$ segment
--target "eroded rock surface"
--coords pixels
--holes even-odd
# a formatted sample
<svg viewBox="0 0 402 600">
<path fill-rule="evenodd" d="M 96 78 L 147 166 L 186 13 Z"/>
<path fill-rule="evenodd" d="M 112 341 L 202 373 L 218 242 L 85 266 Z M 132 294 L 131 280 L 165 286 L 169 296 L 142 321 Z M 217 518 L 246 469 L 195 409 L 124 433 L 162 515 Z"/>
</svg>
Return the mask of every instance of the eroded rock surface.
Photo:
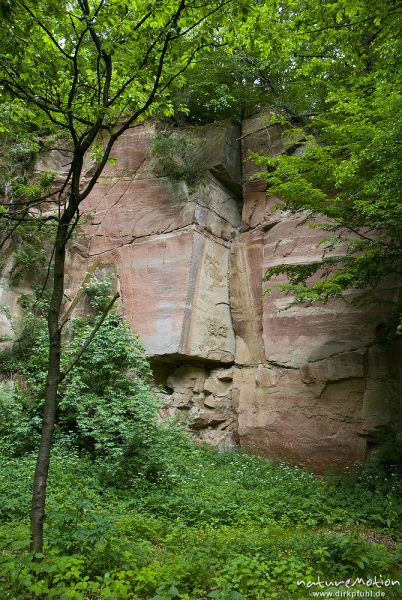
<svg viewBox="0 0 402 600">
<path fill-rule="evenodd" d="M 283 281 L 278 277 L 270 283 L 272 293 L 264 296 L 263 274 L 268 267 L 283 263 L 306 264 L 320 258 L 321 250 L 318 244 L 324 233 L 303 224 L 303 216 L 298 217 L 281 210 L 278 198 L 266 196 L 264 181 L 251 181 L 246 177 L 244 181 L 244 200 L 241 231 L 232 247 L 231 294 L 233 319 L 236 337 L 236 365 L 234 371 L 233 398 L 238 418 L 238 433 L 241 446 L 268 457 L 289 459 L 319 471 L 331 467 L 348 465 L 364 458 L 367 450 L 367 434 L 382 424 L 401 431 L 401 345 L 376 342 L 376 330 L 384 320 L 383 305 L 356 308 L 340 300 L 319 304 L 300 305 L 284 310 L 291 300 L 274 287 Z M 278 128 L 264 127 L 264 115 L 246 122 L 243 128 L 243 157 L 249 150 L 276 153 L 284 151 Z M 253 165 L 246 159 L 244 170 L 246 176 L 252 173 Z"/>
<path fill-rule="evenodd" d="M 187 423 L 195 438 L 203 442 L 222 448 L 231 448 L 237 443 L 237 423 L 232 398 L 233 376 L 233 368 L 219 369 L 211 369 L 190 364 L 179 366 L 167 379 L 166 385 L 171 394 L 166 396 L 166 402 L 164 412 L 168 415 L 179 415 Z"/>
<path fill-rule="evenodd" d="M 401 347 L 376 341 L 376 330 L 383 323 L 383 306 L 354 307 L 342 301 L 298 306 L 283 310 L 290 301 L 276 290 L 264 296 L 263 274 L 268 267 L 285 262 L 292 264 L 308 263 L 319 258 L 322 233 L 303 224 L 303 219 L 281 210 L 280 199 L 267 196 L 264 182 L 250 179 L 256 167 L 247 158 L 249 149 L 277 154 L 285 150 L 279 126 L 267 126 L 267 115 L 260 115 L 240 125 L 190 127 L 180 133 L 203 141 L 197 159 L 205 172 L 201 182 L 193 185 L 159 176 L 148 153 L 155 126 L 143 125 L 125 133 L 113 150 L 114 165 L 108 165 L 82 208 L 83 217 L 80 229 L 69 248 L 65 311 L 86 311 L 83 284 L 95 274 L 112 276 L 122 298 L 121 309 L 133 327 L 143 338 L 151 359 L 157 383 L 166 388 L 164 414 L 183 417 L 196 438 L 219 447 L 231 447 L 236 444 L 267 457 L 288 459 L 318 470 L 352 463 L 363 458 L 367 450 L 366 435 L 378 425 L 389 425 L 401 431 Z M 18 316 L 17 298 L 26 288 L 13 286 L 6 268 L 1 281 L 1 300 Z M 65 171 L 69 158 L 59 153 L 43 156 L 37 168 Z M 10 333 L 10 321 L 3 315 L 3 330 Z M 95 166 L 88 164 L 85 171 L 89 177 Z"/>
</svg>

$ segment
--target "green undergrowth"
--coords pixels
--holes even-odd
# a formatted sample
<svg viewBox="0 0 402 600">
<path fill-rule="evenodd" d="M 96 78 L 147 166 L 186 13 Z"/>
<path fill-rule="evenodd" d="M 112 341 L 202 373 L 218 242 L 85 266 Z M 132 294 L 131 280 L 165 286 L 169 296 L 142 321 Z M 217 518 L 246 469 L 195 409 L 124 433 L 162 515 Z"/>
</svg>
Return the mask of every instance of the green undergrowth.
<svg viewBox="0 0 402 600">
<path fill-rule="evenodd" d="M 399 544 L 402 482 L 387 461 L 342 475 L 319 477 L 290 465 L 270 463 L 241 452 L 220 452 L 194 444 L 176 423 L 160 421 L 158 393 L 153 390 L 150 372 L 140 341 L 116 313 L 109 316 L 83 358 L 61 387 L 48 490 L 44 555 L 32 557 L 29 550 L 29 507 L 36 448 L 38 443 L 46 366 L 47 332 L 42 316 L 32 317 L 32 310 L 17 344 L 0 356 L 0 367 L 9 379 L 0 384 L 0 600 L 60 599 L 91 600 L 208 600 L 263 600 L 311 597 L 311 583 L 319 579 L 335 583 L 360 577 L 354 590 L 364 591 L 368 579 L 402 581 L 399 569 L 402 556 Z M 67 366 L 93 328 L 90 319 L 76 319 L 69 324 L 63 346 L 62 364 Z M 400 598 L 401 586 L 384 584 L 387 599 Z"/>
<path fill-rule="evenodd" d="M 102 467 L 70 451 L 56 450 L 51 469 L 46 527 L 46 546 L 44 560 L 33 562 L 29 553 L 28 515 L 33 461 L 32 455 L 1 461 L 0 547 L 0 584 L 4 598 L 18 600 L 28 598 L 122 599 L 126 598 L 161 600 L 172 598 L 194 600 L 208 598 L 231 599 L 309 598 L 308 591 L 299 581 L 333 580 L 342 581 L 349 578 L 401 580 L 398 569 L 402 555 L 396 541 L 401 508 L 398 501 L 401 485 L 392 475 L 386 480 L 355 473 L 348 476 L 319 478 L 294 467 L 268 463 L 241 453 L 222 453 L 183 444 L 171 458 L 170 477 L 160 482 L 150 482 L 146 474 L 116 485 L 105 479 Z M 394 585 L 386 589 L 387 598 L 399 598 L 402 588 Z M 382 543 L 373 543 L 376 535 Z"/>
</svg>

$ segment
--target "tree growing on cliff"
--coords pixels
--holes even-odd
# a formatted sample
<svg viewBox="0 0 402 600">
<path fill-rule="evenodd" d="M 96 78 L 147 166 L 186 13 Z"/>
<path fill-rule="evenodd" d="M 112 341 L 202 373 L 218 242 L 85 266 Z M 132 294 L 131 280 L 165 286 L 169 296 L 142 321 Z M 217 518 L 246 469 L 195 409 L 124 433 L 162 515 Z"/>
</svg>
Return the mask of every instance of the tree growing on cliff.
<svg viewBox="0 0 402 600">
<path fill-rule="evenodd" d="M 277 12 L 262 11 L 258 16 L 251 13 L 242 27 L 248 51 L 253 54 L 261 72 L 269 73 L 273 65 L 281 63 L 283 67 L 282 83 L 278 93 L 278 115 L 284 126 L 286 136 L 293 141 L 303 139 L 299 144 L 301 152 L 291 155 L 257 157 L 256 162 L 265 169 L 261 174 L 267 181 L 270 194 L 280 196 L 292 211 L 306 210 L 319 224 L 324 216 L 323 260 L 307 265 L 280 265 L 270 268 L 264 277 L 268 281 L 278 275 L 285 275 L 289 282 L 279 287 L 291 294 L 294 302 L 325 301 L 333 297 L 342 297 L 347 289 L 360 290 L 354 300 L 377 301 L 376 295 L 367 291 L 387 275 L 393 275 L 399 285 L 401 275 L 400 264 L 402 252 L 402 184 L 400 161 L 402 156 L 401 37 L 402 4 L 394 0 L 362 2 L 346 0 L 331 3 L 286 1 L 281 2 Z M 397 292 L 386 308 L 388 315 L 394 315 L 389 330 L 394 332 L 401 314 L 401 302 Z M 286 103 L 281 108 L 281 99 L 287 99 L 289 86 L 297 96 L 302 97 L 303 110 L 291 114 Z M 273 32 L 267 44 L 257 37 L 258 32 L 268 28 Z"/>
<path fill-rule="evenodd" d="M 68 138 L 71 160 L 66 178 L 45 196 L 38 190 L 29 194 L 19 194 L 18 199 L 8 198 L 3 201 L 0 214 L 10 226 L 6 232 L 6 237 L 26 220 L 51 221 L 55 223 L 55 240 L 51 259 L 50 300 L 48 313 L 49 353 L 42 432 L 35 473 L 31 513 L 32 550 L 42 552 L 46 489 L 59 386 L 87 346 L 83 346 L 68 368 L 62 373 L 60 363 L 62 326 L 60 316 L 63 299 L 66 246 L 79 222 L 81 202 L 89 195 L 110 158 L 113 145 L 123 133 L 151 115 L 171 115 L 172 107 L 168 95 L 169 86 L 184 84 L 184 74 L 198 53 L 218 43 L 217 32 L 224 16 L 243 9 L 247 2 L 232 2 L 228 0 L 209 0 L 201 3 L 194 0 L 78 0 L 64 1 L 46 0 L 38 4 L 30 0 L 15 0 L 1 3 L 2 17 L 0 27 L 1 50 L 0 67 L 0 90 L 3 101 L 8 101 L 18 120 L 29 114 L 31 132 L 45 127 L 64 132 Z M 85 177 L 85 163 L 96 161 L 90 176 Z M 45 215 L 41 211 L 44 201 L 53 205 L 53 211 Z"/>
</svg>

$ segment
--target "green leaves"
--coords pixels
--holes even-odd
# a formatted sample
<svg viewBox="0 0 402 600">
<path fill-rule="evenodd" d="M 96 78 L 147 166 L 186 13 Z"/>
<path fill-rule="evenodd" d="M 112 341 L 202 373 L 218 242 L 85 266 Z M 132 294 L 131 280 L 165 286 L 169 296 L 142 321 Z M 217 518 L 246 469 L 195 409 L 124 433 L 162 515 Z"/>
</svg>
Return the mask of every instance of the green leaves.
<svg viewBox="0 0 402 600">
<path fill-rule="evenodd" d="M 316 476 L 285 464 L 274 464 L 240 453 L 225 453 L 194 446 L 181 455 L 171 448 L 165 450 L 180 465 L 176 484 L 136 485 L 116 487 L 114 481 L 105 482 L 97 465 L 71 451 L 56 448 L 51 466 L 47 515 L 47 543 L 42 561 L 34 562 L 27 543 L 27 524 L 22 517 L 26 512 L 33 457 L 0 458 L 0 541 L 2 548 L 0 559 L 1 589 L 20 600 L 28 600 L 36 593 L 45 597 L 83 599 L 89 595 L 118 600 L 135 597 L 191 600 L 197 598 L 286 600 L 305 595 L 306 587 L 297 586 L 297 581 L 332 580 L 338 580 L 375 573 L 398 580 L 398 554 L 393 537 L 401 509 L 399 499 L 401 482 L 391 473 L 384 479 L 372 473 L 357 472 L 341 476 Z M 401 594 L 396 586 L 386 592 L 396 600 Z"/>
<path fill-rule="evenodd" d="M 160 401 L 157 391 L 152 389 L 150 368 L 142 345 L 138 337 L 131 333 L 129 325 L 112 312 L 105 321 L 80 361 L 66 379 L 60 389 L 58 421 L 55 434 L 55 447 L 73 449 L 97 463 L 105 478 L 124 485 L 137 478 L 150 482 L 170 479 L 174 468 L 169 461 L 168 450 L 172 444 L 189 443 L 174 425 L 159 423 L 158 416 Z M 22 334 L 22 342 L 0 356 L 2 371 L 17 373 L 24 379 L 24 386 L 0 386 L 0 432 L 1 436 L 0 449 L 7 453 L 20 456 L 35 449 L 38 442 L 43 404 L 43 394 L 47 371 L 47 357 L 48 335 L 44 318 L 29 316 Z M 62 366 L 69 364 L 93 330 L 93 320 L 76 318 L 71 324 L 64 342 Z"/>
<path fill-rule="evenodd" d="M 396 23 L 400 21 L 400 13 L 394 14 L 392 3 L 376 4 L 368 11 L 364 3 L 352 6 L 346 1 L 329 5 L 320 13 L 315 2 L 309 4 L 304 14 L 296 12 L 291 20 L 298 23 L 303 33 L 302 42 L 297 49 L 295 61 L 289 72 L 298 82 L 308 75 L 312 83 L 325 91 L 324 102 L 314 102 L 313 113 L 305 123 L 305 128 L 311 135 L 299 142 L 300 130 L 291 124 L 284 128 L 284 140 L 290 137 L 296 140 L 298 152 L 273 157 L 256 157 L 256 163 L 266 169 L 256 175 L 267 180 L 270 194 L 282 197 L 291 211 L 308 210 L 311 217 L 324 214 L 329 220 L 322 228 L 335 234 L 323 241 L 323 261 L 310 267 L 282 265 L 266 271 L 266 281 L 277 275 L 286 275 L 288 283 L 280 284 L 280 289 L 292 295 L 295 302 L 324 301 L 342 295 L 349 288 L 363 289 L 369 286 L 377 286 L 384 276 L 394 273 L 396 286 L 400 282 L 399 263 L 402 251 L 400 233 L 402 222 L 402 180 L 399 165 L 402 154 L 402 146 L 400 76 L 396 67 L 397 55 L 400 56 L 400 41 L 396 33 Z M 340 256 L 327 257 L 341 244 L 347 248 Z M 395 304 L 394 310 L 397 314 L 401 308 Z"/>
<path fill-rule="evenodd" d="M 174 131 L 160 131 L 154 136 L 151 146 L 151 155 L 157 159 L 156 165 L 157 175 L 167 177 L 174 181 L 184 181 L 191 187 L 200 182 L 205 174 L 205 169 L 202 157 L 203 144 L 202 140 L 196 139 L 190 141 L 185 136 L 176 135 Z"/>
<path fill-rule="evenodd" d="M 337 264 L 342 267 L 337 274 L 325 275 L 326 279 L 303 288 L 283 287 L 290 292 L 296 292 L 296 300 L 318 299 L 325 300 L 332 296 L 340 295 L 349 287 L 363 288 L 372 283 L 377 284 L 381 277 L 396 270 L 401 251 L 399 232 L 402 222 L 402 206 L 401 202 L 402 182 L 399 171 L 397 155 L 402 155 L 400 126 L 395 123 L 395 112 L 400 113 L 401 99 L 398 92 L 379 86 L 371 97 L 359 97 L 352 91 L 329 110 L 316 118 L 315 122 L 318 144 L 307 144 L 302 155 L 260 159 L 259 163 L 267 165 L 272 171 L 259 173 L 269 184 L 270 193 L 282 197 L 293 211 L 304 209 L 325 215 L 333 220 L 333 226 L 325 226 L 338 234 L 338 243 L 344 242 L 349 249 L 348 256 L 331 261 L 333 265 Z M 328 258 L 321 261 L 321 268 L 330 265 Z M 284 268 L 281 272 L 291 276 L 291 268 Z M 278 274 L 271 270 L 267 274 L 266 279 Z M 305 287 L 308 277 L 302 277 Z"/>
<path fill-rule="evenodd" d="M 202 48 L 212 45 L 226 15 L 231 11 L 230 3 L 211 0 L 205 3 L 172 1 L 140 0 L 130 3 L 120 1 L 94 4 L 75 1 L 62 5 L 49 1 L 40 4 L 27 0 L 23 3 L 12 3 L 0 23 L 1 55 L 0 64 L 2 75 L 0 82 L 6 94 L 3 98 L 31 107 L 36 119 L 44 119 L 48 124 L 67 130 L 76 151 L 89 152 L 100 165 L 105 150 L 97 145 L 91 146 L 100 130 L 107 139 L 123 126 L 149 115 L 172 116 L 174 109 L 169 97 L 169 88 L 174 81 L 180 88 L 184 83 L 184 74 Z M 242 2 L 240 8 L 244 9 L 247 4 Z"/>
</svg>

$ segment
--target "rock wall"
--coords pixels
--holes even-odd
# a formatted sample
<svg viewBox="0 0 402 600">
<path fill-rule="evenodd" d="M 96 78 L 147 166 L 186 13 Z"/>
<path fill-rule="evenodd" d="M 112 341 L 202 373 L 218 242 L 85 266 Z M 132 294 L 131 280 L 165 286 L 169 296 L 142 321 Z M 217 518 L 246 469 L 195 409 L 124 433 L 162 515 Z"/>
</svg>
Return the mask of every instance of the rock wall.
<svg viewBox="0 0 402 600">
<path fill-rule="evenodd" d="M 376 335 L 384 320 L 384 305 L 373 305 L 357 308 L 341 300 L 334 300 L 324 305 L 313 303 L 284 310 L 290 299 L 274 288 L 270 295 L 263 297 L 262 275 L 268 267 L 281 263 L 303 264 L 315 261 L 322 254 L 318 243 L 324 234 L 303 224 L 303 218 L 278 209 L 278 198 L 267 197 L 264 182 L 247 180 L 254 166 L 246 159 L 248 150 L 269 152 L 274 155 L 283 151 L 279 129 L 263 127 L 264 117 L 258 117 L 243 124 L 244 198 L 241 229 L 232 247 L 231 286 L 232 311 L 236 340 L 236 352 L 233 385 L 233 398 L 238 420 L 238 434 L 242 447 L 266 456 L 289 459 L 319 471 L 329 467 L 348 465 L 363 458 L 367 450 L 366 435 L 377 426 L 390 425 L 401 432 L 401 385 L 402 353 L 400 344 L 381 344 Z M 389 297 L 397 293 L 392 287 L 381 292 Z M 279 276 L 273 283 L 281 283 Z"/>
<path fill-rule="evenodd" d="M 278 199 L 267 197 L 264 182 L 250 180 L 254 167 L 247 157 L 249 149 L 274 154 L 284 151 L 279 129 L 264 126 L 264 115 L 239 125 L 227 124 L 188 128 L 181 134 L 203 140 L 198 160 L 206 167 L 202 183 L 192 186 L 156 175 L 148 149 L 156 127 L 145 124 L 127 132 L 114 147 L 115 166 L 109 165 L 83 206 L 82 224 L 69 250 L 66 284 L 67 310 L 73 305 L 75 311 L 87 310 L 79 292 L 90 274 L 113 273 L 122 299 L 122 310 L 147 347 L 157 383 L 166 389 L 164 413 L 182 416 L 198 439 L 222 447 L 239 446 L 264 456 L 291 460 L 317 470 L 353 463 L 366 455 L 366 434 L 380 424 L 401 428 L 401 348 L 376 342 L 376 330 L 384 318 L 381 307 L 368 307 L 362 312 L 339 300 L 322 305 L 299 306 L 283 311 L 289 300 L 276 291 L 264 297 L 262 275 L 268 266 L 284 262 L 301 264 L 318 258 L 320 232 L 303 225 L 302 219 L 277 209 Z M 65 168 L 65 157 L 52 153 L 43 157 L 37 169 Z M 19 292 L 4 281 L 2 302 L 15 305 Z M 93 166 L 87 165 L 88 176 Z"/>
<path fill-rule="evenodd" d="M 128 132 L 114 147 L 115 166 L 108 166 L 94 190 L 82 207 L 83 225 L 70 250 L 66 293 L 71 298 L 76 297 L 88 272 L 93 273 L 111 266 L 117 275 L 117 283 L 122 299 L 122 310 L 132 326 L 141 336 L 150 356 L 156 381 L 166 389 L 165 414 L 175 414 L 187 421 L 196 438 L 221 447 L 230 447 L 237 443 L 237 422 L 232 397 L 232 368 L 235 358 L 235 337 L 232 320 L 229 293 L 231 246 L 241 224 L 241 199 L 240 126 L 227 125 L 188 129 L 184 135 L 203 139 L 197 160 L 206 167 L 202 182 L 192 186 L 159 176 L 149 156 L 150 143 L 156 128 L 148 124 Z M 76 310 L 86 310 L 82 302 L 77 304 Z"/>
</svg>

